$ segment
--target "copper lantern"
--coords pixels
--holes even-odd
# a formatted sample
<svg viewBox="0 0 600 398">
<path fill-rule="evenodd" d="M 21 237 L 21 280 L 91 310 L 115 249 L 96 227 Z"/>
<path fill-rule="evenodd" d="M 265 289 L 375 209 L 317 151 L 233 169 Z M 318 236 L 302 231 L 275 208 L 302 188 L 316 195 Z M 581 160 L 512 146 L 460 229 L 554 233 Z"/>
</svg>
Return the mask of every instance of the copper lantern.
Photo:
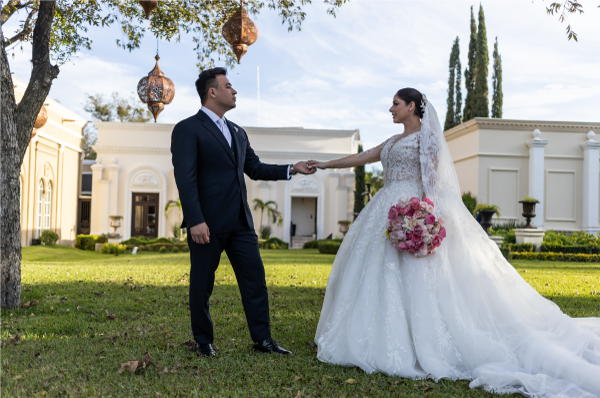
<svg viewBox="0 0 600 398">
<path fill-rule="evenodd" d="M 48 115 L 45 106 L 42 105 L 42 106 L 35 121 L 33 129 L 31 134 L 32 138 L 37 134 L 37 130 L 45 125 L 48 119 Z"/>
<path fill-rule="evenodd" d="M 240 7 L 224 25 L 222 31 L 223 36 L 227 42 L 231 45 L 232 49 L 237 57 L 238 63 L 240 63 L 241 57 L 246 53 L 248 46 L 252 44 L 257 40 L 259 32 L 255 24 L 250 19 L 243 6 L 243 0 Z"/>
<path fill-rule="evenodd" d="M 144 10 L 146 18 L 148 20 L 153 10 L 157 8 L 158 4 L 158 0 L 139 0 L 139 4 L 141 5 Z"/>
<path fill-rule="evenodd" d="M 156 64 L 153 70 L 147 76 L 142 78 L 138 83 L 137 90 L 139 97 L 143 102 L 148 104 L 148 108 L 154 116 L 155 121 L 164 108 L 164 104 L 169 104 L 174 99 L 175 89 L 173 82 L 168 78 L 164 74 L 159 67 L 158 62 L 160 58 L 158 54 L 155 56 Z"/>
</svg>

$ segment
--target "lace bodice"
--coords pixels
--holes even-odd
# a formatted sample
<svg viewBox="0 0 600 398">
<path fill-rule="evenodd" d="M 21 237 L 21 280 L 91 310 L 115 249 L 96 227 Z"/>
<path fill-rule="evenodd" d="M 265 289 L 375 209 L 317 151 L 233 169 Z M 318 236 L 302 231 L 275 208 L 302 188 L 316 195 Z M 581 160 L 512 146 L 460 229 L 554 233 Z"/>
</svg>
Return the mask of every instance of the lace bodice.
<svg viewBox="0 0 600 398">
<path fill-rule="evenodd" d="M 384 171 L 384 184 L 388 185 L 399 182 L 417 187 L 422 187 L 422 181 L 420 157 L 419 144 L 419 132 L 400 138 L 396 135 L 387 140 L 382 148 L 380 157 Z"/>
</svg>

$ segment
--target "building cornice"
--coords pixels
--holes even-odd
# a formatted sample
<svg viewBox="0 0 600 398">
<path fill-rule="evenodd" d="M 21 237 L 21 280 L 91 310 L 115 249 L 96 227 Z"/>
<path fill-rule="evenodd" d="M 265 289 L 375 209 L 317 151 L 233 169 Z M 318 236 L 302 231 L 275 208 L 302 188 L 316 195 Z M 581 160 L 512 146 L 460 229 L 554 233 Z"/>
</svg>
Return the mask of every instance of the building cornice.
<svg viewBox="0 0 600 398">
<path fill-rule="evenodd" d="M 360 129 L 350 130 L 306 129 L 299 127 L 245 127 L 241 127 L 250 135 L 287 135 L 316 136 L 339 137 L 351 137 L 356 135 L 358 140 L 360 140 Z M 93 122 L 98 129 L 109 130 L 145 130 L 171 132 L 176 124 L 150 123 L 122 122 Z"/>
<path fill-rule="evenodd" d="M 476 130 L 512 130 L 531 131 L 537 129 L 543 132 L 561 132 L 586 133 L 591 130 L 600 131 L 600 123 L 596 122 L 574 122 L 523 120 L 509 119 L 481 118 L 477 117 L 452 128 L 443 133 L 447 139 L 453 139 Z"/>
</svg>

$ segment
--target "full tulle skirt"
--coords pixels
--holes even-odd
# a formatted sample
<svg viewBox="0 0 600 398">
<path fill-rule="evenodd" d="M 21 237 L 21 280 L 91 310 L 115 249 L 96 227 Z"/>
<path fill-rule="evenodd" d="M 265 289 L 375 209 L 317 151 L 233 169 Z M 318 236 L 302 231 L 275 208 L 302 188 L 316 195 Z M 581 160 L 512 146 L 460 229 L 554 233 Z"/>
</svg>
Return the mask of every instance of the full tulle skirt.
<svg viewBox="0 0 600 398">
<path fill-rule="evenodd" d="M 470 386 L 500 393 L 518 393 L 533 397 L 600 397 L 600 318 L 569 318 L 553 303 L 537 293 L 504 258 L 495 243 L 491 241 L 465 208 L 444 212 L 448 235 L 436 252 L 421 259 L 393 248 L 385 236 L 388 209 L 402 197 L 421 196 L 421 188 L 399 183 L 382 188 L 363 210 L 348 232 L 335 259 L 329 279 L 315 341 L 318 346 L 318 359 L 327 363 L 359 367 L 368 373 L 378 372 L 410 378 L 425 377 L 472 380 Z"/>
</svg>

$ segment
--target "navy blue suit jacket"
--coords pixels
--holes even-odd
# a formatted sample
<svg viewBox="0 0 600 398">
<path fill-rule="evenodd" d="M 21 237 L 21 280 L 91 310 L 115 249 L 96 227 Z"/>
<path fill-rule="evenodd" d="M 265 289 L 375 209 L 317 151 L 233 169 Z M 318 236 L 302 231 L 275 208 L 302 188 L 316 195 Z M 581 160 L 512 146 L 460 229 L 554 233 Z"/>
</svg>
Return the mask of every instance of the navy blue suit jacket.
<svg viewBox="0 0 600 398">
<path fill-rule="evenodd" d="M 254 229 L 251 212 L 247 202 L 247 194 L 244 177 L 244 173 L 254 180 L 278 180 L 287 179 L 288 165 L 272 165 L 262 163 L 251 147 L 246 133 L 241 127 L 227 120 L 228 126 L 232 136 L 232 148 L 228 143 L 221 131 L 208 115 L 200 110 L 197 114 L 177 123 L 172 132 L 171 149 L 175 180 L 178 190 L 184 216 L 182 227 L 190 227 L 206 222 L 211 233 L 228 233 L 234 229 L 240 216 L 239 211 L 243 207 L 249 227 Z"/>
</svg>

